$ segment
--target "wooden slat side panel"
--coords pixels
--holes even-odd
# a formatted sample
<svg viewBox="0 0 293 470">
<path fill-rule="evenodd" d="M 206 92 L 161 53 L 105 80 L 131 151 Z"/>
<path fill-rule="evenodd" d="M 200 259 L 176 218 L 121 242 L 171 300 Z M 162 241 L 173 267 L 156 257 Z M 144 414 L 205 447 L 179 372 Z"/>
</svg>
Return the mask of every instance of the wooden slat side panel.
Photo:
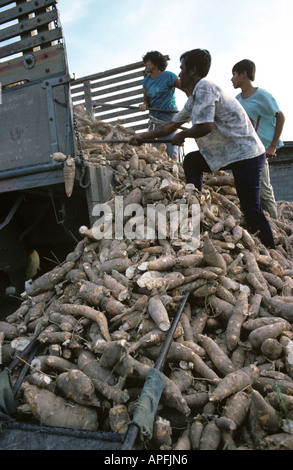
<svg viewBox="0 0 293 470">
<path fill-rule="evenodd" d="M 91 88 L 94 89 L 112 85 L 113 84 L 115 84 L 138 78 L 142 81 L 143 76 L 142 72 L 138 70 L 138 72 L 131 73 L 129 74 L 123 75 L 105 80 L 95 81 L 91 81 Z"/>
<path fill-rule="evenodd" d="M 126 106 L 124 105 L 131 106 L 136 105 L 141 103 L 141 98 L 136 98 L 134 99 L 133 99 L 117 103 L 113 104 L 113 108 L 111 105 L 111 108 L 107 106 L 100 105 L 96 105 L 96 102 L 93 102 L 93 108 L 96 109 L 101 110 L 104 112 L 106 111 L 110 111 L 114 109 L 121 108 L 121 106 Z M 79 100 L 75 98 L 73 101 L 76 103 L 78 102 L 80 104 L 84 103 L 84 98 Z"/>
<path fill-rule="evenodd" d="M 141 116 L 141 112 L 138 110 L 136 116 L 134 110 L 118 110 L 122 108 L 116 108 L 118 109 L 114 112 L 108 113 L 101 113 L 96 111 L 96 108 L 94 113 L 96 118 L 97 117 L 99 120 L 103 120 L 110 119 L 125 116 L 132 115 L 132 119 L 137 118 L 139 112 Z M 143 115 L 144 119 L 147 119 L 148 117 L 148 113 L 145 112 Z"/>
<path fill-rule="evenodd" d="M 0 7 L 3 7 L 9 4 L 16 3 L 12 0 L 0 0 Z"/>
<path fill-rule="evenodd" d="M 57 10 L 51 10 L 51 11 L 33 18 L 25 20 L 20 23 L 14 25 L 4 29 L 0 30 L 0 41 L 7 40 L 20 35 L 27 32 L 31 32 L 41 27 L 41 26 L 48 25 L 52 22 L 58 19 L 58 14 Z"/>
<path fill-rule="evenodd" d="M 144 125 L 148 126 L 148 120 L 147 116 L 138 115 L 129 117 L 128 118 L 124 115 L 120 116 L 115 116 L 110 119 L 100 119 L 100 117 L 99 116 L 95 116 L 97 120 L 106 121 L 104 122 L 114 123 L 118 121 L 119 121 L 120 124 L 131 124 L 135 122 L 137 123 L 139 122 L 146 121 Z"/>
<path fill-rule="evenodd" d="M 84 105 L 87 111 L 91 113 L 96 119 L 108 122 L 114 124 L 118 122 L 128 128 L 139 131 L 148 129 L 149 112 L 141 112 L 137 106 L 143 102 L 143 92 L 142 83 L 144 76 L 145 67 L 143 62 L 136 63 L 87 76 L 72 81 L 71 86 L 71 94 L 74 105 Z M 133 106 L 138 109 L 128 109 L 127 106 Z M 109 104 L 109 106 L 104 105 Z"/>
<path fill-rule="evenodd" d="M 141 84 L 142 80 L 141 79 L 136 81 L 130 82 L 126 84 L 120 85 L 97 91 L 93 92 L 93 88 L 89 83 L 88 81 L 82 86 L 75 89 L 71 89 L 71 93 L 73 97 L 83 94 L 85 89 L 85 85 L 87 84 L 87 90 L 90 85 L 92 99 L 93 98 L 100 96 L 107 96 L 111 94 L 116 93 L 123 90 L 128 90 L 132 88 L 140 88 L 140 89 L 136 91 L 140 94 L 141 94 Z M 105 101 L 107 101 L 107 98 L 105 98 Z"/>
<path fill-rule="evenodd" d="M 115 96 L 118 92 L 125 90 L 129 90 L 133 88 L 141 88 L 136 92 L 140 94 L 142 93 L 141 84 L 141 80 L 137 80 L 136 82 L 133 82 L 122 85 L 114 86 L 116 87 L 111 87 L 106 90 L 105 89 L 98 91 L 92 92 L 92 97 L 95 98 L 101 96 L 106 96 L 110 95 L 112 96 L 115 92 Z"/>
<path fill-rule="evenodd" d="M 106 71 L 91 75 L 86 76 L 75 80 L 72 83 L 72 85 L 77 85 L 84 82 L 88 80 L 92 81 L 97 80 L 103 78 L 110 77 L 118 74 L 122 74 L 136 69 L 143 68 L 144 66 L 143 62 L 139 62 L 125 66 L 120 67 Z"/>
<path fill-rule="evenodd" d="M 37 2 L 33 1 L 27 2 L 7 10 L 0 12 L 0 25 L 17 19 L 22 15 L 28 15 L 32 13 L 35 13 L 40 10 L 44 8 L 56 5 L 56 0 L 38 0 Z M 1 3 L 0 6 L 4 6 Z M 14 3 L 16 2 L 11 2 Z"/>
<path fill-rule="evenodd" d="M 135 96 L 140 95 L 143 97 L 142 91 L 138 92 L 137 90 L 133 90 L 135 91 L 130 91 L 125 93 L 115 94 L 117 95 L 112 95 L 107 97 L 107 102 L 111 103 L 113 101 L 124 99 Z M 95 100 L 95 104 L 98 105 L 104 103 L 104 100 Z M 125 103 L 126 105 L 126 100 Z"/>
<path fill-rule="evenodd" d="M 146 125 L 141 124 L 139 125 L 135 125 L 135 121 L 131 126 L 126 126 L 136 132 L 138 131 L 141 132 L 147 132 L 148 130 L 148 126 Z"/>
<path fill-rule="evenodd" d="M 51 30 L 38 35 L 29 37 L 20 41 L 8 45 L 0 48 L 0 58 L 3 58 L 12 55 L 37 47 L 41 46 L 45 44 L 51 43 L 59 39 L 63 38 L 62 28 L 57 28 L 52 30 Z"/>
</svg>

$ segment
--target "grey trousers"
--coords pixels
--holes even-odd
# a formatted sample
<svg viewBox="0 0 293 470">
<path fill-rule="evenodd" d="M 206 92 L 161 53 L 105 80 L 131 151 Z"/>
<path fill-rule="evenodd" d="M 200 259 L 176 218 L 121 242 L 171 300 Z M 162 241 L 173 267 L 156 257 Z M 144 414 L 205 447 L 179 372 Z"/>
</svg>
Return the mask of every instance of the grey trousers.
<svg viewBox="0 0 293 470">
<path fill-rule="evenodd" d="M 273 219 L 278 219 L 278 216 L 274 192 L 273 188 L 270 181 L 270 176 L 268 159 L 267 158 L 263 169 L 261 183 L 261 189 L 260 198 L 263 209 L 267 211 Z"/>
</svg>

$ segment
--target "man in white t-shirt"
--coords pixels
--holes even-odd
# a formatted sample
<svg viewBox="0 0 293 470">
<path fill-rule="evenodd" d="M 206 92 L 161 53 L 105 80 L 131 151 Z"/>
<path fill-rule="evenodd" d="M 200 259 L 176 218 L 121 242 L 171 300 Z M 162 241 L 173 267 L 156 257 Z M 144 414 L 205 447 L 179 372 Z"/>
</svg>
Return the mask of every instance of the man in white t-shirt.
<svg viewBox="0 0 293 470">
<path fill-rule="evenodd" d="M 252 83 L 255 79 L 256 68 L 254 62 L 245 58 L 233 66 L 232 73 L 232 83 L 235 89 L 240 88 L 242 92 L 235 97 L 246 110 L 255 130 L 260 138 L 266 149 L 266 162 L 262 174 L 260 198 L 262 206 L 270 215 L 274 219 L 278 219 L 277 207 L 273 188 L 270 181 L 270 176 L 268 159 L 273 158 L 276 154 L 276 150 L 282 147 L 283 143 L 280 138 L 282 133 L 285 121 L 285 117 L 278 105 L 274 97 L 268 92 L 262 88 L 254 87 Z"/>
<path fill-rule="evenodd" d="M 260 204 L 261 173 L 266 160 L 265 148 L 255 131 L 244 109 L 235 98 L 226 94 L 219 86 L 205 78 L 210 70 L 211 60 L 210 53 L 206 50 L 197 49 L 184 53 L 181 57 L 181 69 L 180 78 L 182 88 L 192 91 L 183 109 L 169 122 L 150 132 L 138 134 L 130 139 L 130 144 L 139 145 L 146 139 L 152 139 L 166 136 L 180 128 L 184 122 L 191 120 L 192 127 L 177 133 L 172 142 L 175 145 L 182 145 L 186 138 L 194 138 L 199 150 L 186 155 L 183 166 L 187 183 L 193 183 L 198 190 L 202 191 L 203 173 L 216 171 L 220 169 L 231 169 L 234 177 L 237 192 L 242 210 L 251 233 L 257 233 L 261 241 L 266 247 L 275 248 L 272 230 Z"/>
</svg>

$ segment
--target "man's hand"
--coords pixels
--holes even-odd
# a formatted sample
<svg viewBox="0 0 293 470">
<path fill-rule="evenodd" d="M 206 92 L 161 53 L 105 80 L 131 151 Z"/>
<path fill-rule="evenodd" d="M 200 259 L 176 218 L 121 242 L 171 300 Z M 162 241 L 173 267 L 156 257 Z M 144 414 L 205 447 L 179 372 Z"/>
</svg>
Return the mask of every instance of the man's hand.
<svg viewBox="0 0 293 470">
<path fill-rule="evenodd" d="M 143 144 L 143 138 L 138 135 L 134 135 L 136 136 L 132 136 L 129 140 L 129 144 L 133 146 L 139 146 Z"/>
<path fill-rule="evenodd" d="M 172 145 L 180 146 L 184 143 L 185 139 L 185 132 L 183 131 L 178 133 L 177 133 L 172 140 Z"/>
</svg>

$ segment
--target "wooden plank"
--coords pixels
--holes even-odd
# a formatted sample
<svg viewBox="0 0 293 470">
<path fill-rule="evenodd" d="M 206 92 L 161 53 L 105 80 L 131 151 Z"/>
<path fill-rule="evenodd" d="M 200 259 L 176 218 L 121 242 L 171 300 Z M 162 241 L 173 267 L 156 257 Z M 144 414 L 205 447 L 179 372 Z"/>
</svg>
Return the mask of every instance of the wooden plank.
<svg viewBox="0 0 293 470">
<path fill-rule="evenodd" d="M 47 7 L 58 4 L 56 0 L 40 0 L 36 1 L 30 1 L 23 4 L 4 11 L 0 13 L 0 24 L 4 24 L 4 23 L 18 19 L 19 16 L 26 15 L 37 12 L 45 7 Z M 14 2 L 9 2 L 5 4 L 14 3 Z M 0 2 L 0 6 L 3 6 Z"/>
<path fill-rule="evenodd" d="M 117 109 L 115 112 L 102 114 L 97 111 L 96 112 L 96 107 L 94 113 L 96 117 L 100 120 L 110 119 L 118 117 L 130 115 L 132 114 L 134 119 L 134 117 L 139 113 L 141 113 L 143 112 L 138 110 L 137 112 L 136 112 L 132 110 L 122 110 L 118 111 L 118 109 L 122 109 L 117 107 Z M 144 119 L 148 119 L 148 115 L 150 115 L 146 112 L 145 111 L 144 118 Z"/>
<path fill-rule="evenodd" d="M 123 85 L 119 85 L 114 87 L 110 87 L 107 89 L 99 90 L 101 91 L 92 92 L 92 97 L 95 97 L 107 95 L 113 93 L 115 93 L 119 91 L 126 90 L 136 87 L 140 87 L 140 90 L 137 90 L 138 93 L 142 93 L 142 87 L 141 82 L 142 81 L 138 80 L 137 81 L 129 83 Z"/>
<path fill-rule="evenodd" d="M 16 3 L 12 0 L 0 0 L 0 7 L 2 7 L 12 3 Z"/>
<path fill-rule="evenodd" d="M 100 114 L 104 113 L 108 114 L 117 112 L 119 110 L 124 110 L 122 111 L 128 114 L 133 114 L 138 112 L 143 113 L 145 113 L 145 111 L 141 111 L 139 108 L 139 104 L 141 104 L 141 100 L 139 99 L 134 99 L 136 100 L 132 100 L 137 104 L 131 104 L 130 106 L 129 102 L 124 102 L 120 104 L 114 104 L 110 107 L 104 106 L 95 106 L 95 102 L 93 102 L 93 107 L 95 111 L 95 113 L 99 113 Z"/>
<path fill-rule="evenodd" d="M 85 101 L 86 113 L 89 115 L 91 115 L 93 110 L 92 105 L 92 98 L 91 93 L 90 84 L 91 83 L 87 82 L 85 84 L 85 93 L 84 91 Z"/>
<path fill-rule="evenodd" d="M 119 121 L 114 121 L 107 123 L 113 125 L 117 124 L 117 123 L 121 125 L 127 129 L 130 129 L 136 132 L 137 131 L 144 131 L 144 132 L 148 131 L 148 125 L 146 124 L 141 124 L 137 125 L 134 121 L 131 125 L 127 126 L 126 126 L 118 120 Z"/>
<path fill-rule="evenodd" d="M 143 98 L 143 94 L 142 91 L 138 90 L 134 90 L 126 93 L 122 93 L 115 95 L 105 97 L 103 100 L 96 100 L 95 103 L 97 105 L 105 102 L 105 100 L 108 102 L 114 101 L 130 97 L 137 96 L 142 96 Z M 126 105 L 126 102 L 125 103 Z"/>
<path fill-rule="evenodd" d="M 132 123 L 133 122 L 137 122 L 146 121 L 145 124 L 146 127 L 148 127 L 149 121 L 149 115 L 143 115 L 145 116 L 139 115 L 132 118 L 129 118 L 123 119 L 123 123 L 126 124 Z"/>
<path fill-rule="evenodd" d="M 8 40 L 23 33 L 33 31 L 37 29 L 41 26 L 46 25 L 58 19 L 58 10 L 52 10 L 46 13 L 30 19 L 24 20 L 20 23 L 14 25 L 10 27 L 0 30 L 0 41 Z"/>
<path fill-rule="evenodd" d="M 111 77 L 109 76 L 120 74 L 137 69 L 141 68 L 144 69 L 145 65 L 143 61 L 140 61 L 129 65 L 116 68 L 106 71 L 95 74 L 82 77 L 77 79 L 72 82 L 73 85 L 82 83 L 83 82 L 87 80 L 93 81 L 102 78 Z M 164 56 L 167 60 L 170 60 L 169 54 Z"/>
<path fill-rule="evenodd" d="M 91 88 L 93 89 L 107 86 L 121 82 L 134 79 L 137 78 L 141 78 L 141 82 L 143 78 L 143 74 L 142 71 L 138 71 L 140 72 L 136 72 L 129 74 L 120 76 L 110 79 L 105 80 L 101 80 L 97 82 L 93 81 L 91 81 Z"/>
<path fill-rule="evenodd" d="M 57 17 L 54 21 L 54 23 L 52 22 L 46 25 L 46 24 L 39 26 L 38 26 L 37 30 L 38 34 L 44 33 L 43 32 L 47 29 L 51 30 L 52 29 L 58 25 L 59 15 L 57 8 L 53 8 L 52 11 L 54 11 L 57 13 Z M 47 8 L 43 8 L 43 9 L 38 11 L 35 15 L 38 22 L 38 17 L 39 17 L 47 12 L 48 12 L 49 9 Z M 41 49 L 45 49 L 48 47 L 50 47 L 50 43 L 48 44 L 43 44 L 41 47 Z"/>
<path fill-rule="evenodd" d="M 84 92 L 83 94 L 74 96 L 74 95 L 71 94 L 71 98 L 73 103 L 79 102 L 82 101 L 84 102 L 85 101 L 85 97 Z"/>
<path fill-rule="evenodd" d="M 143 102 L 143 95 L 142 91 L 138 90 L 136 90 L 126 93 L 122 93 L 114 95 L 109 96 L 105 95 L 104 98 L 105 99 L 95 100 L 93 104 L 96 105 L 101 105 L 105 103 L 109 103 L 112 101 L 120 100 L 126 98 L 136 96 L 134 97 L 138 97 L 138 101 L 135 101 L 141 103 Z M 72 100 L 73 102 L 80 101 L 84 100 L 84 94 L 80 94 L 79 96 L 72 96 Z M 129 103 L 128 99 L 126 103 L 125 101 L 124 104 L 129 104 Z M 117 104 L 116 102 L 115 105 Z"/>
<path fill-rule="evenodd" d="M 137 78 L 141 77 L 141 81 L 140 84 L 142 83 L 143 75 L 139 72 L 134 72 L 136 73 L 125 75 L 125 76 L 113 78 L 108 80 L 104 80 L 99 82 L 91 82 L 88 80 L 76 85 L 75 82 L 71 82 L 71 92 L 72 96 L 73 96 L 78 93 L 84 92 L 85 83 L 90 82 L 90 86 L 92 90 L 96 89 L 97 88 L 104 87 L 112 84 L 116 84 L 120 82 L 135 78 Z"/>
<path fill-rule="evenodd" d="M 117 119 L 120 123 L 124 125 L 126 124 L 130 124 L 134 122 L 139 123 L 137 122 L 146 121 L 145 125 L 148 126 L 148 116 L 142 116 L 136 115 L 138 116 L 134 116 L 131 118 L 117 117 Z M 114 118 L 113 120 L 112 118 L 111 122 L 115 122 Z M 99 117 L 95 116 L 97 120 L 98 119 L 99 121 Z M 108 122 L 110 122 L 109 120 Z"/>
<path fill-rule="evenodd" d="M 110 76 L 122 73 L 143 67 L 144 67 L 144 63 L 142 61 L 140 62 L 134 63 L 129 65 L 117 68 L 91 75 L 87 76 L 77 79 L 72 82 L 72 85 L 76 85 L 88 80 L 92 81 L 95 80 L 102 78 L 110 77 Z"/>
<path fill-rule="evenodd" d="M 63 34 L 62 28 L 57 28 L 52 30 L 51 30 L 36 36 L 32 36 L 29 38 L 8 45 L 0 48 L 0 59 L 23 51 L 36 47 L 40 46 L 46 43 L 55 41 L 62 38 Z"/>
<path fill-rule="evenodd" d="M 81 84 L 77 86 L 72 86 L 71 84 L 71 94 L 74 94 L 84 90 L 84 84 Z"/>
<path fill-rule="evenodd" d="M 137 80 L 123 85 L 119 85 L 115 87 L 109 87 L 109 88 L 94 92 L 92 90 L 92 97 L 102 96 L 119 91 L 124 90 L 128 90 L 128 89 L 141 86 L 141 80 Z M 83 86 L 79 86 L 75 88 L 71 88 L 71 94 L 73 97 L 79 94 L 81 95 L 85 90 L 86 88 L 87 90 L 90 85 L 90 89 L 93 90 L 92 83 L 91 85 L 89 81 L 85 81 Z M 141 90 L 137 90 L 140 94 L 142 89 Z"/>
<path fill-rule="evenodd" d="M 116 109 L 122 106 L 131 106 L 143 103 L 141 97 L 137 97 L 139 98 L 134 98 L 130 100 L 124 101 L 117 103 L 112 104 L 111 107 L 111 108 L 104 106 L 101 107 L 105 110 L 107 110 L 114 109 L 114 105 Z M 97 104 L 96 100 L 95 102 L 94 100 L 93 105 L 96 106 Z"/>
<path fill-rule="evenodd" d="M 146 124 L 136 124 L 136 122 L 134 122 L 130 125 L 127 125 L 127 126 L 122 122 L 118 120 L 117 121 L 107 122 L 107 124 L 114 126 L 117 124 L 121 125 L 126 128 L 124 129 L 134 130 L 135 132 L 139 130 L 142 131 L 147 132 L 148 130 L 148 125 Z"/>
<path fill-rule="evenodd" d="M 129 126 L 128 128 L 134 130 L 135 132 L 140 131 L 140 132 L 144 132 L 148 131 L 148 127 L 143 125 L 135 126 L 134 124 L 133 126 Z"/>
</svg>

